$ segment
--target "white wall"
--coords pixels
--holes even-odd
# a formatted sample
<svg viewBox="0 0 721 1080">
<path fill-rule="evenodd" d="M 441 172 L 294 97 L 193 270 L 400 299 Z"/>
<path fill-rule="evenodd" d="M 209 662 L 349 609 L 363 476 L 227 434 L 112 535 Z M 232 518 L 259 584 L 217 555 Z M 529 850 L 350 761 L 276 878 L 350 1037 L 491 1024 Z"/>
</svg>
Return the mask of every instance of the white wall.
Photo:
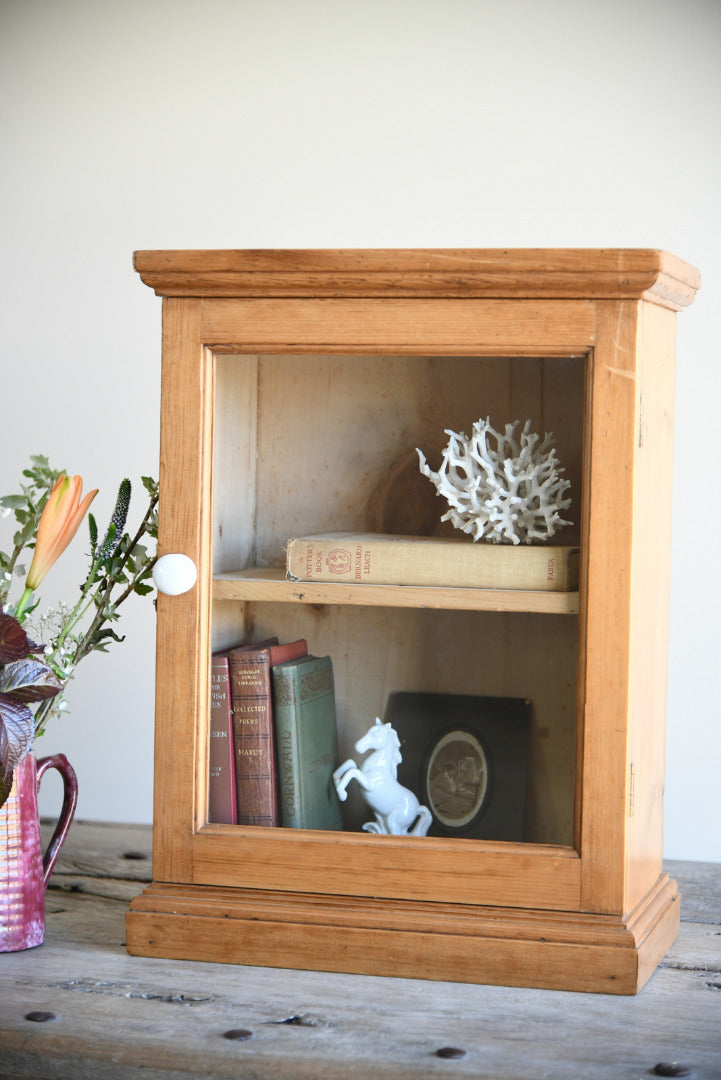
<svg viewBox="0 0 721 1080">
<path fill-rule="evenodd" d="M 716 0 L 353 0 L 5 0 L 0 7 L 1 214 L 3 445 L 0 491 L 11 492 L 30 454 L 41 451 L 102 490 L 95 505 L 99 518 L 109 512 L 120 477 L 157 472 L 160 302 L 133 274 L 130 255 L 135 248 L 410 246 L 634 246 L 667 248 L 701 268 L 704 286 L 693 306 L 679 316 L 666 850 L 668 857 L 721 860 L 718 546 L 721 529 L 718 460 L 721 246 L 720 214 L 721 7 Z M 122 619 L 127 641 L 107 656 L 92 656 L 79 671 L 69 718 L 56 725 L 40 750 L 65 750 L 81 777 L 80 816 L 101 820 L 151 820 L 154 615 L 150 603 L 139 601 Z M 53 571 L 55 586 L 67 593 L 79 574 L 69 557 Z"/>
</svg>

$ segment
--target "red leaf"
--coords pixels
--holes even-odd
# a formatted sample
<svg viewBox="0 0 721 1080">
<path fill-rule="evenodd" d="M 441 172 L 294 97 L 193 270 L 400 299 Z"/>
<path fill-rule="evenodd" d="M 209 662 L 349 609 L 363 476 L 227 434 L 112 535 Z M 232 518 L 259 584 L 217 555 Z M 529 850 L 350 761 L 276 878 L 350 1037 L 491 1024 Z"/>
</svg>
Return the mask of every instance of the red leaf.
<svg viewBox="0 0 721 1080">
<path fill-rule="evenodd" d="M 4 613 L 0 613 L 0 663 L 7 663 L 23 659 L 36 648 L 30 640 L 19 622 L 13 617 Z"/>
<path fill-rule="evenodd" d="M 13 777 L 13 772 L 11 771 L 6 775 L 0 774 L 0 808 L 6 802 L 12 789 Z"/>
<path fill-rule="evenodd" d="M 0 748 L 2 748 L 2 760 L 0 760 L 0 769 L 5 774 L 16 767 L 25 755 L 31 746 L 34 734 L 34 717 L 26 705 L 16 701 L 4 694 L 0 694 Z"/>
<path fill-rule="evenodd" d="M 62 688 L 62 684 L 49 666 L 40 660 L 30 657 L 5 665 L 0 672 L 0 692 L 5 696 L 9 696 L 15 701 L 24 702 L 41 701 L 56 695 Z"/>
</svg>

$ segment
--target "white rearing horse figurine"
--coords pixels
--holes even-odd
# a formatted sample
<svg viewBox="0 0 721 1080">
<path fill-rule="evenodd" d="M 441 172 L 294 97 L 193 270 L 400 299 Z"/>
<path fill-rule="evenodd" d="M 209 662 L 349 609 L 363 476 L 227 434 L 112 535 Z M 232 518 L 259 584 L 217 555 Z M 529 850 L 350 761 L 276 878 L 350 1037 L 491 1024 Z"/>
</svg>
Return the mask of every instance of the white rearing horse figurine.
<svg viewBox="0 0 721 1080">
<path fill-rule="evenodd" d="M 380 834 L 425 836 L 433 820 L 429 809 L 421 805 L 415 795 L 396 781 L 397 767 L 402 760 L 398 736 L 390 723 L 384 723 L 377 717 L 375 723 L 355 745 L 357 753 L 372 751 L 359 768 L 353 759 L 348 759 L 334 771 L 333 779 L 340 801 L 346 801 L 348 784 L 354 779 L 358 781 L 365 800 L 374 812 L 376 821 L 363 824 L 364 831 Z"/>
</svg>

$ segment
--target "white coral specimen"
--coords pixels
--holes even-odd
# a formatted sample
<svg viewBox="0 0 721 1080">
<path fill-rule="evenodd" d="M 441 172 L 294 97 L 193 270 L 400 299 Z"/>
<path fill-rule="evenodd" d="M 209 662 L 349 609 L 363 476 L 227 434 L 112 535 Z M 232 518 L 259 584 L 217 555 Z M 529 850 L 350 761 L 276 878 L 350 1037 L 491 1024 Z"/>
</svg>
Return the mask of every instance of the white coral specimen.
<svg viewBox="0 0 721 1080">
<path fill-rule="evenodd" d="M 474 422 L 471 438 L 446 429 L 449 441 L 443 452 L 442 464 L 437 472 L 431 470 L 422 451 L 417 448 L 421 473 L 429 478 L 450 506 L 441 519 L 473 537 L 495 543 L 529 544 L 548 540 L 559 527 L 572 523 L 561 518 L 559 512 L 570 505 L 571 500 L 561 498 L 571 484 L 559 475 L 565 470 L 558 465 L 552 434 L 547 433 L 539 444 L 540 435 L 529 432 L 531 420 L 527 420 L 517 441 L 515 434 L 519 420 L 506 425 L 504 434 L 497 433 L 488 419 Z M 489 435 L 495 440 L 495 450 L 488 443 Z"/>
</svg>

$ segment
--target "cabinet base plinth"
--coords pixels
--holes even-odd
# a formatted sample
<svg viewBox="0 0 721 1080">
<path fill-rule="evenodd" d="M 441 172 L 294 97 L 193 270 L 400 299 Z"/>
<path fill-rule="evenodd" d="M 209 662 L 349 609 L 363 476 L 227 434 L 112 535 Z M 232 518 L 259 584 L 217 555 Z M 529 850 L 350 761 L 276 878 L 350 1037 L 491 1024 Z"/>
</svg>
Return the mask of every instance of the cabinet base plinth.
<svg viewBox="0 0 721 1080">
<path fill-rule="evenodd" d="M 676 939 L 681 904 L 675 883 L 664 874 L 640 904 L 628 916 L 487 907 L 233 889 L 198 885 L 154 883 L 132 902 L 126 920 L 128 951 L 133 955 L 273 967 L 630 995 L 640 990 Z"/>
</svg>

